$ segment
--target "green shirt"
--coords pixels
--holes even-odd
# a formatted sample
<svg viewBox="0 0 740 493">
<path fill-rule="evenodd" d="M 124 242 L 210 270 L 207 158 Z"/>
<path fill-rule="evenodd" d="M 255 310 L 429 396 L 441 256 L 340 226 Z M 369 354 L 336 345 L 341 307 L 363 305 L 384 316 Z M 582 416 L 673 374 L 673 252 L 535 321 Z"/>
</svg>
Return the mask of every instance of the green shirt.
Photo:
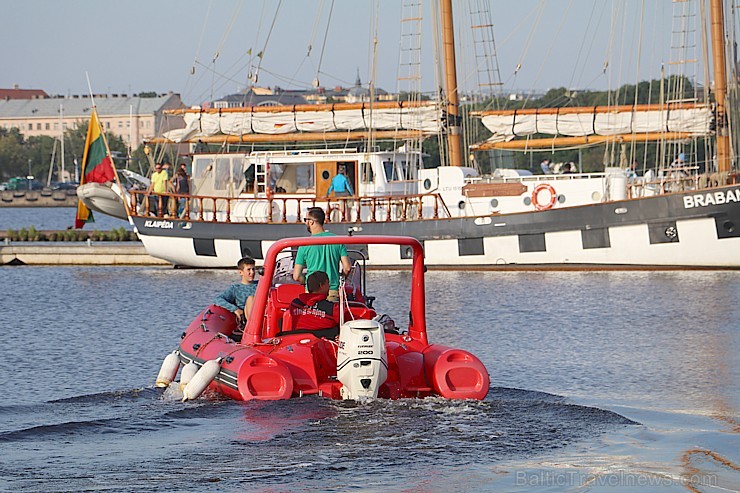
<svg viewBox="0 0 740 493">
<path fill-rule="evenodd" d="M 329 279 L 331 290 L 338 290 L 339 286 L 339 268 L 341 257 L 348 255 L 345 245 L 337 244 L 332 245 L 317 245 L 303 246 L 299 247 L 296 258 L 295 263 L 307 267 L 306 280 L 313 272 L 322 271 L 326 273 Z M 331 236 L 335 236 L 332 232 L 324 232 L 315 234 L 311 237 Z"/>
</svg>

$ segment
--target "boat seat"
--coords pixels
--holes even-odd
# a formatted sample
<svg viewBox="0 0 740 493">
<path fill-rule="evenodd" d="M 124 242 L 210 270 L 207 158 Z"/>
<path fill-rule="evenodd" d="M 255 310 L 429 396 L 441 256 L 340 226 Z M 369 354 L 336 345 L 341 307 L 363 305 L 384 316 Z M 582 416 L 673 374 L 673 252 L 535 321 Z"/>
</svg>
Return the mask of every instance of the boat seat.
<svg viewBox="0 0 740 493">
<path fill-rule="evenodd" d="M 280 328 L 280 332 L 286 332 L 291 331 L 295 328 L 293 327 L 294 319 L 292 315 L 291 310 L 286 310 L 283 314 L 282 321 Z"/>
<path fill-rule="evenodd" d="M 271 289 L 269 295 L 267 304 L 265 325 L 264 338 L 274 337 L 281 329 L 283 316 L 293 299 L 306 292 L 303 284 L 281 284 Z"/>
<path fill-rule="evenodd" d="M 351 312 L 351 316 L 345 309 L 345 320 L 356 319 L 363 319 L 370 320 L 374 318 L 377 314 L 375 310 L 368 307 L 365 303 L 357 302 L 349 301 L 349 312 Z"/>
<path fill-rule="evenodd" d="M 328 331 L 331 335 L 333 329 L 324 329 L 320 330 L 312 329 L 304 329 L 296 326 L 296 319 L 288 308 L 283 313 L 282 318 L 278 326 L 278 332 L 269 337 L 284 335 L 287 333 L 311 333 L 322 334 Z M 360 319 L 372 320 L 377 314 L 372 308 L 368 308 L 365 304 L 356 302 L 349 302 L 349 310 L 345 310 L 345 320 Z M 324 335 L 317 335 L 317 337 L 324 337 Z"/>
</svg>

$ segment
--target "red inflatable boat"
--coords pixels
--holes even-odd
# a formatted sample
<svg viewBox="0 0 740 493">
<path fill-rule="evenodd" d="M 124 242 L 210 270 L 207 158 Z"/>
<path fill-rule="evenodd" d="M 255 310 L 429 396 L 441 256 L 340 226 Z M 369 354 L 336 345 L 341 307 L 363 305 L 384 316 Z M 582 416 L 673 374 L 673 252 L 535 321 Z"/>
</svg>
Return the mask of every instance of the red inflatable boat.
<svg viewBox="0 0 740 493">
<path fill-rule="evenodd" d="M 437 395 L 452 399 L 483 399 L 489 390 L 489 374 L 479 359 L 466 351 L 428 343 L 426 330 L 423 250 L 418 240 L 406 237 L 354 236 L 326 236 L 282 239 L 273 244 L 267 253 L 255 296 L 253 309 L 240 342 L 236 342 L 232 334 L 237 327 L 234 314 L 213 304 L 202 311 L 184 331 L 179 348 L 166 358 L 157 380 L 157 386 L 167 386 L 175 379 L 180 365 L 184 365 L 180 379 L 184 400 L 195 399 L 207 388 L 236 400 L 273 400 L 317 394 L 336 399 L 354 399 L 362 397 L 377 397 L 393 399 Z M 412 257 L 409 326 L 399 330 L 389 318 L 377 314 L 364 290 L 364 266 L 357 261 L 341 290 L 340 303 L 343 318 L 338 337 L 327 336 L 326 332 L 303 329 L 294 323 L 289 307 L 292 300 L 305 291 L 303 285 L 291 283 L 291 252 L 301 245 L 344 244 L 351 253 L 353 245 L 394 245 L 408 250 Z"/>
</svg>

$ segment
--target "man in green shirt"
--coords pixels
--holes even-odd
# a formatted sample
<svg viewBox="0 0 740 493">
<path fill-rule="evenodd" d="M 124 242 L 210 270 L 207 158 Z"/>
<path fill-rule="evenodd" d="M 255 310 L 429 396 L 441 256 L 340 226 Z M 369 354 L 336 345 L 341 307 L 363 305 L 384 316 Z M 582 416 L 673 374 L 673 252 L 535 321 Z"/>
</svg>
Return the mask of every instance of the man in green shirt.
<svg viewBox="0 0 740 493">
<path fill-rule="evenodd" d="M 340 263 L 342 272 L 347 275 L 351 269 L 351 265 L 345 245 L 338 244 L 332 245 L 312 245 L 299 247 L 296 258 L 293 274 L 293 279 L 304 284 L 306 278 L 314 272 L 319 271 L 325 272 L 329 278 L 330 289 L 326 300 L 338 302 L 339 276 Z M 325 213 L 322 208 L 316 207 L 308 208 L 305 220 L 308 230 L 312 237 L 333 236 L 333 234 L 324 230 Z M 305 266 L 306 272 L 304 276 L 303 270 Z"/>
</svg>

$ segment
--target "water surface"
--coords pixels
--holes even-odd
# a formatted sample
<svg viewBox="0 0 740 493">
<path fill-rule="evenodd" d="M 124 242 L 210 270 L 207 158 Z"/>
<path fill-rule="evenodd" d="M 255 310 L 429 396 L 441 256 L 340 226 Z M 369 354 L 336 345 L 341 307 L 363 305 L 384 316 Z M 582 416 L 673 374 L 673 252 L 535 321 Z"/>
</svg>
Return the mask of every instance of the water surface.
<svg viewBox="0 0 740 493">
<path fill-rule="evenodd" d="M 64 230 L 73 227 L 76 214 L 76 208 L 64 207 L 0 207 L 0 231 L 11 229 L 17 230 L 33 226 L 37 230 Z M 94 222 L 85 225 L 85 229 L 94 230 L 108 230 L 123 227 L 128 230 L 132 229 L 128 222 L 99 213 L 94 213 Z"/>
<path fill-rule="evenodd" d="M 219 291 L 239 278 L 235 271 L 107 267 L 4 267 L 1 300 L 6 313 L 0 326 L 6 336 L 0 362 L 4 398 L 0 410 L 0 490 L 21 491 L 307 491 L 687 491 L 687 477 L 697 491 L 739 490 L 737 441 L 740 272 L 428 272 L 426 289 L 429 341 L 470 350 L 480 357 L 491 373 L 491 390 L 484 402 L 454 402 L 436 398 L 351 404 L 310 397 L 283 402 L 233 402 L 209 398 L 181 404 L 178 391 L 154 389 L 153 382 L 163 357 L 177 345 L 180 332 Z M 390 313 L 399 325 L 406 323 L 408 272 L 370 272 L 367 280 L 379 310 Z"/>
</svg>

